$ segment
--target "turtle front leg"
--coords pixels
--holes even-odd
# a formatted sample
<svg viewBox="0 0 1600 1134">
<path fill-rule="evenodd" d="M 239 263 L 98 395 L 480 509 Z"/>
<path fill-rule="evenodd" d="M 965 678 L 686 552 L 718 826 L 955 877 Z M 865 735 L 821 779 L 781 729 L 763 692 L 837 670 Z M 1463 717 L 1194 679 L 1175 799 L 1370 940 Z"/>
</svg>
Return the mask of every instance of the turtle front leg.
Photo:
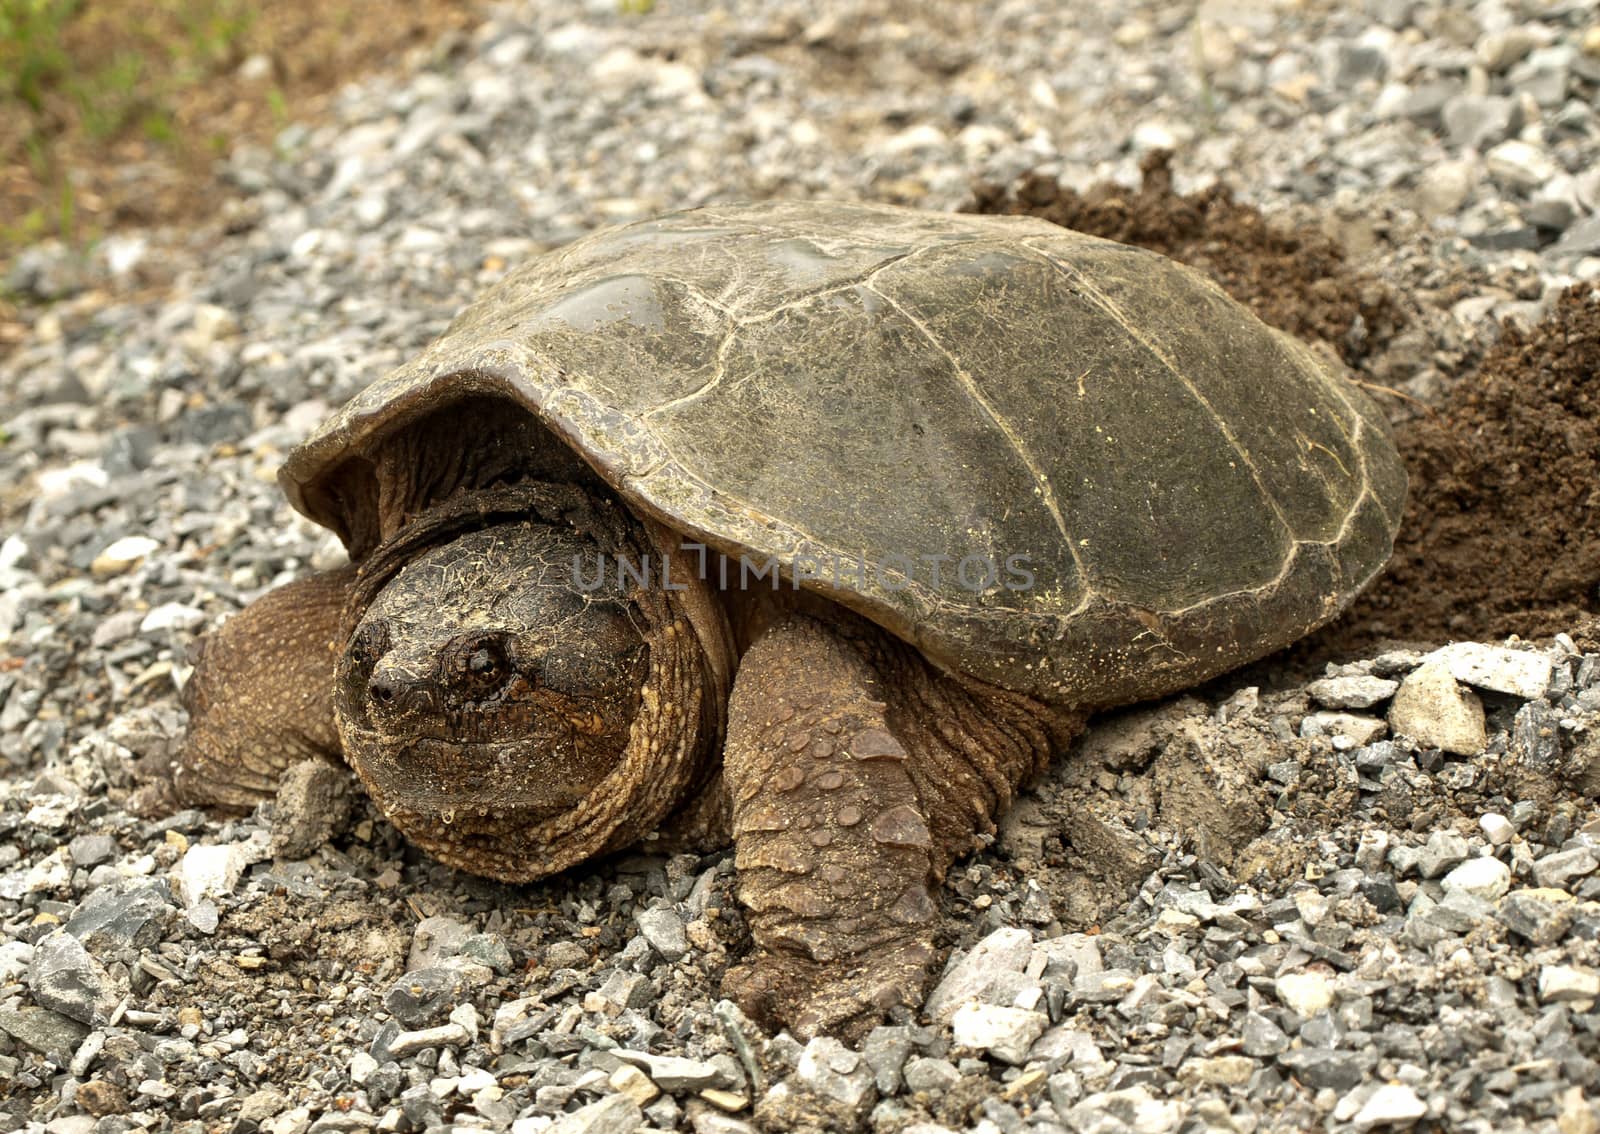
<svg viewBox="0 0 1600 1134">
<path fill-rule="evenodd" d="M 746 906 L 758 953 L 726 977 L 724 990 L 766 1026 L 786 1024 L 805 1037 L 824 1031 L 863 1031 L 897 1003 L 918 1003 L 933 952 L 935 849 L 924 810 L 906 765 L 909 753 L 887 726 L 885 695 L 875 668 L 856 646 L 814 619 L 794 614 L 773 627 L 747 651 L 738 668 L 730 701 L 724 772 L 732 804 L 739 900 Z"/>
<path fill-rule="evenodd" d="M 824 1031 L 858 1039 L 896 1005 L 919 1006 L 935 951 L 936 889 L 953 858 L 973 848 L 975 835 L 1008 805 L 1014 788 L 1049 757 L 1051 730 L 1019 699 L 997 694 L 995 705 L 959 680 L 935 671 L 916 653 L 874 627 L 850 618 L 837 626 L 792 613 L 770 628 L 741 659 L 730 701 L 724 773 L 732 805 L 739 898 L 746 908 L 758 951 L 726 976 L 724 991 L 765 1026 L 786 1025 L 805 1038 Z"/>
<path fill-rule="evenodd" d="M 276 795 L 283 772 L 310 757 L 342 763 L 333 707 L 333 682 L 342 612 L 356 569 L 348 567 L 312 575 L 272 590 L 201 640 L 183 700 L 191 718 L 173 782 L 181 802 L 246 808 Z"/>
</svg>

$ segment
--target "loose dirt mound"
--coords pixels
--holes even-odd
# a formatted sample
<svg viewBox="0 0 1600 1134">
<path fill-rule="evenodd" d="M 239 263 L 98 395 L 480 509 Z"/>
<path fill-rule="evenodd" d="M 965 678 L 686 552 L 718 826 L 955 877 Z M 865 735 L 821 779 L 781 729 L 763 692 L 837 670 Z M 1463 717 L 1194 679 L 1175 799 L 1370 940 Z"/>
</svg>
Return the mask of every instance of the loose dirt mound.
<svg viewBox="0 0 1600 1134">
<path fill-rule="evenodd" d="M 1550 315 L 1530 332 L 1506 325 L 1501 341 L 1455 389 L 1454 398 L 1436 415 L 1403 425 L 1396 436 L 1411 473 L 1411 498 L 1388 574 L 1347 614 L 1338 637 L 1355 642 L 1362 634 L 1424 639 L 1549 635 L 1584 624 L 1600 609 L 1600 531 L 1600 306 L 1600 291 L 1581 284 L 1562 295 Z"/>
<path fill-rule="evenodd" d="M 1397 443 L 1411 475 L 1411 496 L 1393 562 L 1384 576 L 1334 626 L 1296 650 L 1296 657 L 1317 659 L 1364 652 L 1389 639 L 1436 643 L 1453 638 L 1539 637 L 1581 626 L 1600 609 L 1600 535 L 1594 531 L 1600 487 L 1600 294 L 1582 285 L 1566 293 L 1551 316 L 1530 332 L 1507 326 L 1498 345 L 1475 365 L 1456 374 L 1450 401 L 1397 428 Z M 1405 306 L 1385 284 L 1351 266 L 1340 247 L 1320 231 L 1271 221 L 1219 185 L 1185 196 L 1173 192 L 1167 154 L 1147 157 L 1139 189 L 1103 182 L 1080 194 L 1036 174 L 1023 178 L 1013 190 L 983 186 L 976 194 L 975 212 L 1035 215 L 1087 233 L 1148 247 L 1205 271 L 1266 322 L 1307 339 L 1322 339 L 1359 370 L 1374 362 L 1409 322 Z"/>
<path fill-rule="evenodd" d="M 1040 175 L 1026 175 L 1013 190 L 991 185 L 978 187 L 971 212 L 1036 216 L 1084 233 L 1152 249 L 1207 273 L 1266 322 L 1301 338 L 1325 340 L 1353 367 L 1380 350 L 1406 325 L 1404 311 L 1391 290 L 1348 265 L 1342 247 L 1321 232 L 1269 220 L 1253 207 L 1234 201 L 1231 190 L 1220 183 L 1186 196 L 1173 192 L 1169 153 L 1157 151 L 1142 162 L 1143 182 L 1137 190 L 1109 182 L 1098 184 L 1081 194 Z"/>
</svg>

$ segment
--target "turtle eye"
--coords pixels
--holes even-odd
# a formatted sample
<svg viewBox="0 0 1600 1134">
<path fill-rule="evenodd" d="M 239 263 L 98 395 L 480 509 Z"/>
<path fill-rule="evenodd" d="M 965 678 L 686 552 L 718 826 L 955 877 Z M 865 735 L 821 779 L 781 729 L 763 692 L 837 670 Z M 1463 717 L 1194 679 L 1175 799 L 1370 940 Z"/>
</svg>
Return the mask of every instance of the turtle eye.
<svg viewBox="0 0 1600 1134">
<path fill-rule="evenodd" d="M 385 622 L 379 621 L 362 626 L 353 637 L 349 649 L 349 655 L 354 668 L 363 673 L 368 673 L 390 648 L 389 628 Z"/>
<path fill-rule="evenodd" d="M 488 691 L 499 687 L 509 675 L 512 668 L 506 653 L 503 640 L 498 636 L 484 636 L 471 639 L 464 643 L 457 654 L 457 671 L 459 676 L 468 687 L 478 691 Z"/>
</svg>

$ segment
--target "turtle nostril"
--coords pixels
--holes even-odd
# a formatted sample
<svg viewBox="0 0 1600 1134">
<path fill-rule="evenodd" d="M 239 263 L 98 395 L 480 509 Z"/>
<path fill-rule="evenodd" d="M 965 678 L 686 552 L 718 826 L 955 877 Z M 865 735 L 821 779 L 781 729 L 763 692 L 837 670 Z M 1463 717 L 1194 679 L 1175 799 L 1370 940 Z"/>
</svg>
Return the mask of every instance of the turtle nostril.
<svg viewBox="0 0 1600 1134">
<path fill-rule="evenodd" d="M 396 682 L 390 676 L 376 676 L 370 680 L 368 687 L 369 692 L 375 700 L 385 705 L 391 705 L 396 697 L 398 690 Z"/>
</svg>

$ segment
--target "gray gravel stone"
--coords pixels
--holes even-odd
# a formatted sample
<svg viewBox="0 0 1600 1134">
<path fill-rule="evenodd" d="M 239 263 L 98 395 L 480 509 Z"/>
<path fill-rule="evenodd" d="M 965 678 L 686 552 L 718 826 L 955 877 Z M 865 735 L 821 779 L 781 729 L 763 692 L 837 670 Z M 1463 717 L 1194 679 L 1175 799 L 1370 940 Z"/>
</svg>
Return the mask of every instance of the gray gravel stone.
<svg viewBox="0 0 1600 1134">
<path fill-rule="evenodd" d="M 1308 1087 L 1319 1090 L 1349 1091 L 1363 1080 L 1373 1060 L 1370 1055 L 1320 1048 L 1300 1048 L 1277 1055 L 1278 1063 Z"/>
<path fill-rule="evenodd" d="M 445 966 L 433 966 L 408 972 L 393 983 L 383 997 L 383 1006 L 404 1028 L 413 1029 L 430 1026 L 444 1020 L 466 992 L 467 983 L 459 971 Z"/>
<path fill-rule="evenodd" d="M 849 1049 L 833 1037 L 818 1037 L 808 1043 L 796 1068 L 794 1080 L 804 1090 L 827 1099 L 850 1113 L 863 1114 L 876 1098 L 873 1069 L 863 1057 Z"/>
<path fill-rule="evenodd" d="M 1327 708 L 1338 709 L 1363 709 L 1370 708 L 1392 697 L 1398 688 L 1399 681 L 1369 675 L 1332 676 L 1311 682 L 1306 688 L 1311 697 Z"/>
<path fill-rule="evenodd" d="M 1513 100 L 1507 97 L 1462 94 L 1449 101 L 1442 109 L 1441 118 L 1450 141 L 1460 147 L 1485 150 L 1508 137 L 1515 127 L 1519 117 Z"/>
<path fill-rule="evenodd" d="M 42 1008 L 25 1007 L 20 1009 L 0 1008 L 0 1030 L 33 1051 L 65 1060 L 83 1041 L 89 1029 L 83 1024 L 59 1013 Z"/>
<path fill-rule="evenodd" d="M 513 960 L 508 946 L 499 935 L 491 933 L 478 933 L 469 936 L 461 942 L 458 956 L 464 960 L 484 966 L 496 973 L 504 975 L 510 972 L 513 966 Z"/>
<path fill-rule="evenodd" d="M 473 934 L 471 927 L 448 917 L 435 916 L 423 919 L 415 928 L 407 966 L 408 971 L 439 966 L 441 962 L 460 955 L 462 947 Z"/>
<path fill-rule="evenodd" d="M 124 890 L 109 888 L 98 889 L 85 900 L 65 925 L 66 931 L 83 942 L 91 952 L 109 954 L 125 948 L 148 949 L 160 941 L 167 925 L 175 913 L 170 890 L 164 881 L 134 883 Z"/>
<path fill-rule="evenodd" d="M 909 1028 L 901 1026 L 879 1026 L 870 1032 L 861 1045 L 861 1054 L 873 1071 L 875 1085 L 881 1095 L 890 1096 L 898 1093 L 903 1083 L 904 1067 L 914 1048 Z"/>
<path fill-rule="evenodd" d="M 1457 642 L 1441 648 L 1428 655 L 1424 662 L 1440 662 L 1447 666 L 1456 680 L 1474 687 L 1530 700 L 1544 696 L 1551 682 L 1553 666 L 1550 656 L 1530 651 L 1503 648 L 1468 642 Z"/>
<path fill-rule="evenodd" d="M 1439 877 L 1465 860 L 1470 852 L 1470 846 L 1464 838 L 1452 831 L 1433 831 L 1418 852 L 1416 863 L 1417 868 L 1423 878 L 1431 879 Z"/>
<path fill-rule="evenodd" d="M 904 1070 L 905 1085 L 911 1092 L 943 1093 L 960 1080 L 960 1073 L 953 1064 L 943 1058 L 913 1056 L 907 1063 Z"/>
<path fill-rule="evenodd" d="M 670 1092 L 696 1092 L 710 1088 L 728 1088 L 737 1084 L 726 1072 L 711 1062 L 623 1049 L 612 1051 L 613 1056 L 646 1072 L 662 1090 Z"/>
<path fill-rule="evenodd" d="M 689 947 L 682 920 L 677 913 L 667 908 L 656 907 L 640 911 L 636 916 L 640 930 L 654 949 L 670 962 L 680 960 L 688 951 Z"/>
<path fill-rule="evenodd" d="M 996 930 L 981 941 L 969 952 L 954 959 L 929 995 L 924 1010 L 929 1017 L 947 1023 L 964 1003 L 987 1002 L 1006 974 L 1021 974 L 1033 952 L 1034 946 L 1032 935 L 1025 929 L 1007 927 Z"/>
<path fill-rule="evenodd" d="M 1082 1078 L 1099 1079 L 1110 1073 L 1110 1065 L 1091 1035 L 1080 1029 L 1063 1024 L 1048 1028 L 1029 1052 L 1029 1059 L 1072 1066 Z"/>
<path fill-rule="evenodd" d="M 1278 1054 L 1289 1049 L 1290 1040 L 1286 1033 L 1271 1020 L 1259 1013 L 1251 1012 L 1245 1016 L 1241 1029 L 1242 1050 L 1248 1055 L 1259 1058 Z"/>
<path fill-rule="evenodd" d="M 598 996 L 616 1006 L 618 1010 L 643 1008 L 649 1005 L 655 995 L 647 975 L 618 970 L 612 972 L 598 991 Z"/>
<path fill-rule="evenodd" d="M 326 760 L 315 759 L 301 761 L 284 772 L 275 800 L 270 849 L 275 856 L 292 859 L 307 858 L 328 841 L 346 822 L 354 802 L 350 771 Z"/>
<path fill-rule="evenodd" d="M 1496 914 L 1510 931 L 1519 933 L 1535 945 L 1553 945 L 1564 936 L 1573 923 L 1573 909 L 1570 902 L 1558 902 L 1533 891 L 1518 889 L 1502 899 Z"/>
<path fill-rule="evenodd" d="M 37 1005 L 86 1024 L 100 1024 L 105 1022 L 123 994 L 100 963 L 92 957 L 79 940 L 66 931 L 58 931 L 47 936 L 36 945 L 29 973 L 29 987 Z"/>
<path fill-rule="evenodd" d="M 1574 880 L 1588 876 L 1600 868 L 1600 859 L 1594 850 L 1588 847 L 1577 847 L 1540 856 L 1533 864 L 1533 876 L 1540 887 L 1570 889 Z"/>
<path fill-rule="evenodd" d="M 644 1115 L 637 1104 L 623 1095 L 613 1094 L 561 1117 L 549 1128 L 550 1134 L 629 1134 L 644 1125 Z"/>
<path fill-rule="evenodd" d="M 73 839 L 68 848 L 75 866 L 89 868 L 114 858 L 118 850 L 116 842 L 111 836 L 102 834 L 81 835 Z"/>
<path fill-rule="evenodd" d="M 1560 255 L 1571 256 L 1592 255 L 1600 252 L 1600 214 L 1578 220 L 1564 231 L 1560 240 L 1553 245 L 1551 251 Z"/>
</svg>

